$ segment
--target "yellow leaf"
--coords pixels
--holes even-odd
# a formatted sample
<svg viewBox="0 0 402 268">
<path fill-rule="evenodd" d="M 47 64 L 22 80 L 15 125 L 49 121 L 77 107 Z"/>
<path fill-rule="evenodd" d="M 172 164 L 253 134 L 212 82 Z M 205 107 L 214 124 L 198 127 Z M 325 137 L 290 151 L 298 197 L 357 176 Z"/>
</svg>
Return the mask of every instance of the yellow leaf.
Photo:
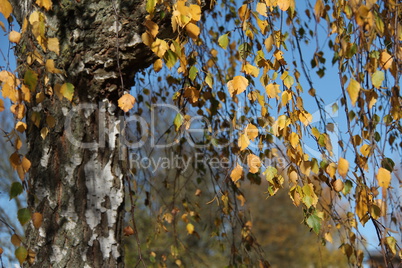
<svg viewBox="0 0 402 268">
<path fill-rule="evenodd" d="M 188 223 L 186 227 L 188 234 L 193 234 L 194 233 L 194 229 L 195 229 L 193 224 L 189 223 Z"/>
<path fill-rule="evenodd" d="M 36 94 L 36 101 L 37 103 L 41 103 L 45 98 L 45 96 L 44 92 L 40 92 Z M 58 99 L 62 99 L 63 98 L 62 94 L 58 91 L 57 90 L 56 95 L 60 98 Z"/>
<path fill-rule="evenodd" d="M 29 22 L 32 26 L 35 22 L 39 22 L 41 20 L 42 16 L 41 15 L 43 14 L 37 11 L 35 11 L 31 13 L 29 17 Z"/>
<path fill-rule="evenodd" d="M 385 242 L 387 246 L 394 256 L 397 252 L 397 248 L 399 248 L 399 246 L 395 238 L 390 236 L 388 236 L 387 238 L 386 236 Z"/>
<path fill-rule="evenodd" d="M 20 121 L 18 122 L 17 123 L 15 127 L 15 129 L 21 133 L 23 133 L 27 128 L 27 127 L 26 123 Z"/>
<path fill-rule="evenodd" d="M 276 50 L 274 53 L 274 57 L 275 57 L 277 61 L 279 61 L 283 60 L 283 52 L 279 50 Z M 285 71 L 284 74 L 285 72 L 287 73 L 289 72 Z M 283 74 L 282 75 L 283 77 Z M 282 79 L 283 81 L 283 78 Z"/>
<path fill-rule="evenodd" d="M 14 152 L 10 157 L 9 159 L 12 167 L 14 168 L 12 169 L 17 169 L 17 167 L 21 165 L 21 162 L 19 154 L 16 152 Z"/>
<path fill-rule="evenodd" d="M 4 111 L 5 107 L 4 106 L 4 102 L 1 98 L 0 101 L 0 112 Z"/>
<path fill-rule="evenodd" d="M 250 16 L 250 11 L 247 5 L 245 4 L 243 4 L 238 10 L 238 15 L 241 21 L 243 22 L 249 18 Z"/>
<path fill-rule="evenodd" d="M 341 192 L 343 190 L 344 186 L 344 184 L 341 179 L 339 179 L 339 178 L 335 180 L 332 184 L 333 187 L 336 192 Z"/>
<path fill-rule="evenodd" d="M 14 43 L 18 44 L 21 38 L 21 34 L 20 33 L 15 31 L 11 31 L 9 35 L 9 41 Z"/>
<path fill-rule="evenodd" d="M 52 73 L 58 74 L 62 73 L 62 70 L 56 68 L 54 64 L 55 64 L 53 59 L 49 59 L 46 61 L 46 65 L 45 65 L 47 72 Z"/>
<path fill-rule="evenodd" d="M 194 40 L 197 39 L 200 33 L 200 28 L 195 24 L 191 22 L 189 23 L 185 26 L 185 30 L 186 29 L 188 35 L 190 35 L 188 36 Z"/>
<path fill-rule="evenodd" d="M 20 246 L 20 245 L 22 241 L 20 237 L 16 234 L 13 234 L 11 237 L 11 243 L 15 246 L 17 247 Z"/>
<path fill-rule="evenodd" d="M 11 86 L 7 83 L 4 83 L 2 89 L 2 94 L 3 98 L 8 98 L 13 102 L 18 102 L 19 100 L 18 91 L 14 88 L 16 87 Z"/>
<path fill-rule="evenodd" d="M 380 168 L 377 175 L 377 179 L 380 187 L 384 187 L 382 188 L 387 189 L 389 187 L 391 180 L 391 175 L 390 171 L 384 168 Z"/>
<path fill-rule="evenodd" d="M 235 76 L 234 78 L 227 83 L 228 90 L 231 96 L 237 95 L 245 91 L 249 83 L 247 79 L 245 77 L 241 76 Z"/>
<path fill-rule="evenodd" d="M 239 138 L 238 142 L 238 146 L 239 146 L 241 151 L 242 151 L 247 148 L 250 143 L 248 136 L 246 134 L 242 134 Z"/>
<path fill-rule="evenodd" d="M 332 244 L 333 243 L 333 239 L 331 233 L 328 232 L 324 234 L 324 236 L 325 240 L 326 240 Z"/>
<path fill-rule="evenodd" d="M 22 166 L 20 165 L 19 164 L 16 168 L 17 173 L 21 181 L 24 181 L 25 179 L 25 172 L 23 170 Z"/>
<path fill-rule="evenodd" d="M 390 68 L 392 64 L 393 60 L 392 56 L 385 50 L 381 52 L 380 56 L 380 60 L 381 68 L 386 70 Z"/>
<path fill-rule="evenodd" d="M 348 172 L 349 168 L 349 164 L 347 160 L 343 158 L 339 158 L 338 163 L 338 167 L 337 167 L 339 175 L 343 177 L 344 178 L 345 178 Z"/>
<path fill-rule="evenodd" d="M 298 177 L 299 177 L 296 171 L 297 170 L 292 169 L 288 169 L 288 176 L 291 182 L 295 185 L 297 184 Z"/>
<path fill-rule="evenodd" d="M 192 20 L 197 21 L 199 21 L 201 18 L 201 7 L 199 5 L 191 4 L 189 8 L 189 11 L 191 15 Z"/>
<path fill-rule="evenodd" d="M 32 216 L 32 220 L 33 224 L 36 229 L 39 229 L 42 224 L 43 217 L 41 213 L 35 212 Z"/>
<path fill-rule="evenodd" d="M 28 249 L 28 255 L 27 260 L 29 265 L 32 265 L 35 261 L 36 257 L 36 253 L 31 249 Z"/>
<path fill-rule="evenodd" d="M 278 0 L 277 3 L 278 7 L 283 11 L 289 10 L 287 9 L 290 7 L 291 1 L 289 0 Z"/>
<path fill-rule="evenodd" d="M 236 198 L 237 199 L 240 201 L 240 206 L 244 206 L 244 205 L 246 201 L 245 197 L 241 194 L 239 195 L 237 195 Z"/>
<path fill-rule="evenodd" d="M 152 47 L 153 42 L 155 41 L 151 34 L 147 32 L 145 32 L 141 35 L 142 41 L 146 46 L 151 47 Z"/>
<path fill-rule="evenodd" d="M 177 11 L 181 13 L 179 14 L 186 16 L 184 15 L 188 15 L 190 11 L 189 12 L 189 7 L 185 6 L 186 0 L 179 0 L 178 2 L 177 0 L 176 7 Z"/>
<path fill-rule="evenodd" d="M 128 112 L 129 110 L 133 108 L 135 101 L 135 97 L 127 93 L 120 97 L 118 101 L 118 105 L 124 112 Z"/>
<path fill-rule="evenodd" d="M 297 146 L 299 142 L 299 138 L 298 134 L 297 134 L 294 132 L 292 132 L 289 136 L 289 141 L 290 143 L 293 148 L 297 148 L 295 147 Z"/>
<path fill-rule="evenodd" d="M 163 58 L 164 55 L 166 51 L 167 51 L 169 47 L 166 41 L 162 40 L 158 38 L 152 43 L 151 48 L 151 49 L 159 58 Z"/>
<path fill-rule="evenodd" d="M 332 178 L 334 178 L 336 170 L 336 166 L 335 163 L 330 163 L 326 168 L 326 170 L 325 170 L 329 175 Z"/>
<path fill-rule="evenodd" d="M 361 88 L 360 83 L 359 83 L 355 80 L 352 78 L 347 88 L 347 91 L 351 100 L 352 105 L 355 106 L 355 104 L 359 96 L 360 88 Z"/>
<path fill-rule="evenodd" d="M 162 69 L 163 65 L 163 61 L 160 59 L 158 59 L 154 62 L 153 67 L 154 71 L 157 72 L 158 72 Z"/>
<path fill-rule="evenodd" d="M 28 19 L 26 18 L 24 18 L 21 29 L 21 33 L 24 33 L 26 30 L 28 26 Z"/>
<path fill-rule="evenodd" d="M 288 71 L 284 71 L 280 78 L 282 80 L 283 80 L 284 85 L 288 88 L 290 88 L 294 83 L 294 78 L 290 75 L 289 75 Z"/>
<path fill-rule="evenodd" d="M 254 141 L 254 140 L 258 135 L 258 129 L 255 125 L 251 124 L 248 124 L 245 130 L 245 135 L 246 133 L 247 137 L 253 141 Z"/>
<path fill-rule="evenodd" d="M 248 63 L 244 65 L 243 64 L 242 71 L 243 72 L 250 75 L 254 77 L 258 77 L 259 73 L 259 68 L 256 67 Z"/>
<path fill-rule="evenodd" d="M 145 25 L 152 37 L 156 38 L 157 35 L 159 31 L 159 26 L 154 22 L 150 20 L 146 20 L 145 23 Z"/>
<path fill-rule="evenodd" d="M 254 174 L 258 172 L 260 167 L 261 167 L 261 161 L 259 157 L 253 154 L 249 154 L 247 157 L 247 163 L 249 167 L 249 172 Z"/>
<path fill-rule="evenodd" d="M 39 6 L 45 8 L 48 12 L 52 7 L 52 1 L 50 0 L 36 0 L 36 4 Z"/>
<path fill-rule="evenodd" d="M 23 96 L 23 100 L 27 102 L 30 102 L 31 96 L 31 94 L 29 88 L 24 84 L 22 84 L 21 87 L 21 91 Z"/>
<path fill-rule="evenodd" d="M 299 113 L 299 119 L 305 126 L 309 125 L 312 121 L 313 118 L 311 114 L 306 111 L 302 111 L 304 112 Z"/>
<path fill-rule="evenodd" d="M 271 51 L 273 47 L 274 39 L 272 35 L 269 36 L 269 37 L 265 39 L 264 44 L 265 46 L 267 51 L 269 52 Z"/>
<path fill-rule="evenodd" d="M 43 127 L 45 128 L 42 128 L 40 132 L 41 134 L 42 139 L 44 140 L 48 134 L 49 133 L 49 129 L 47 127 Z"/>
<path fill-rule="evenodd" d="M 361 146 L 360 151 L 363 156 L 367 157 L 370 153 L 370 151 L 371 147 L 369 145 L 365 144 Z"/>
<path fill-rule="evenodd" d="M 9 77 L 10 78 L 14 79 L 14 75 L 11 73 L 5 70 L 1 70 L 3 71 L 0 71 L 0 80 L 1 82 L 5 82 L 8 81 Z"/>
<path fill-rule="evenodd" d="M 277 6 L 277 4 L 278 0 L 265 0 L 265 2 L 267 5 L 267 6 L 272 8 L 273 7 Z"/>
<path fill-rule="evenodd" d="M 186 87 L 184 93 L 184 97 L 188 98 L 190 103 L 194 103 L 198 102 L 200 91 L 198 90 L 194 87 Z"/>
<path fill-rule="evenodd" d="M 2 13 L 7 20 L 10 16 L 13 10 L 13 9 L 9 1 L 7 0 L 0 0 L 0 13 Z"/>
<path fill-rule="evenodd" d="M 235 168 L 232 171 L 230 175 L 230 176 L 232 180 L 232 181 L 236 183 L 239 179 L 241 179 L 243 172 L 243 167 L 241 165 L 237 164 Z"/>
<path fill-rule="evenodd" d="M 314 185 L 311 183 L 307 183 L 309 184 L 305 184 L 302 188 L 303 197 L 302 200 L 305 205 L 309 208 L 312 206 L 315 208 L 318 202 L 318 198 L 315 192 L 314 191 Z"/>
<path fill-rule="evenodd" d="M 367 190 L 364 188 L 356 189 L 356 213 L 359 219 L 363 226 L 367 221 L 369 218 L 368 216 L 367 218 L 368 206 L 368 197 Z"/>
<path fill-rule="evenodd" d="M 15 104 L 10 107 L 10 111 L 15 115 L 17 119 L 22 120 L 25 116 L 25 105 L 21 103 L 17 104 Z"/>
<path fill-rule="evenodd" d="M 316 19 L 319 23 L 320 19 L 324 12 L 324 5 L 322 1 L 323 0 L 317 0 L 315 5 L 314 7 L 314 11 Z"/>
<path fill-rule="evenodd" d="M 265 3 L 263 3 L 259 2 L 258 4 L 257 2 L 256 11 L 261 15 L 267 17 L 267 7 Z"/>
<path fill-rule="evenodd" d="M 0 81 L 4 82 L 2 88 L 2 95 L 4 98 L 8 98 L 13 102 L 18 102 L 19 100 L 19 93 L 17 89 L 15 89 L 19 86 L 20 82 L 15 76 L 15 75 L 7 71 L 3 70 L 4 71 L 0 71 Z"/>
<path fill-rule="evenodd" d="M 0 27 L 4 30 L 2 31 L 6 32 L 6 29 L 4 24 L 1 20 L 0 22 Z"/>
<path fill-rule="evenodd" d="M 268 24 L 267 20 L 261 20 L 260 18 L 256 17 L 256 21 L 259 28 L 262 34 L 265 35 L 268 30 Z"/>
<path fill-rule="evenodd" d="M 267 94 L 269 98 L 279 98 L 280 88 L 279 90 L 280 86 L 280 85 L 274 83 L 272 84 L 268 84 L 265 88 Z"/>
<path fill-rule="evenodd" d="M 292 98 L 292 92 L 287 90 L 286 90 L 282 92 L 282 106 L 286 106 L 288 104 L 289 100 L 293 99 Z"/>
<path fill-rule="evenodd" d="M 74 93 L 74 85 L 73 85 L 70 83 L 65 83 L 61 86 L 60 91 L 61 95 L 70 101 L 72 101 L 72 100 Z M 56 89 L 56 86 L 55 87 Z"/>
<path fill-rule="evenodd" d="M 48 38 L 47 43 L 47 48 L 51 51 L 55 52 L 58 56 L 60 52 L 59 47 L 59 42 L 58 38 Z"/>
<path fill-rule="evenodd" d="M 31 166 L 31 162 L 24 156 L 21 161 L 21 165 L 23 169 L 24 173 L 27 173 L 29 170 Z"/>
</svg>

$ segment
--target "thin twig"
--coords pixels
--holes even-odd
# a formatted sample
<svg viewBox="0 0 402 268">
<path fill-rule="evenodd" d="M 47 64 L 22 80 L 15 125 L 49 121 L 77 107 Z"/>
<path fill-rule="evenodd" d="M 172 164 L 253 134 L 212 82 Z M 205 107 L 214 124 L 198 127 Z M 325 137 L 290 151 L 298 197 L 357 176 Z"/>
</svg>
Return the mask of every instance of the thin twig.
<svg viewBox="0 0 402 268">
<path fill-rule="evenodd" d="M 135 206 L 132 193 L 131 183 L 128 177 L 126 177 L 127 182 L 129 190 L 129 193 L 131 205 L 131 214 L 133 225 L 134 235 L 136 240 L 138 253 L 139 258 L 138 262 L 136 266 L 136 268 L 138 264 L 142 263 L 143 267 L 146 267 L 146 265 L 142 255 L 141 246 L 141 245 L 138 234 L 138 230 L 136 225 L 135 214 Z"/>
<path fill-rule="evenodd" d="M 119 46 L 120 48 L 119 41 L 119 26 L 118 22 L 119 17 L 117 9 L 114 1 L 112 1 L 113 8 L 115 13 L 115 18 L 116 18 L 115 22 L 116 38 L 116 55 L 117 65 L 121 82 L 121 87 L 124 91 L 124 83 L 122 74 L 121 69 L 120 62 L 119 57 L 120 59 L 119 50 Z"/>
</svg>

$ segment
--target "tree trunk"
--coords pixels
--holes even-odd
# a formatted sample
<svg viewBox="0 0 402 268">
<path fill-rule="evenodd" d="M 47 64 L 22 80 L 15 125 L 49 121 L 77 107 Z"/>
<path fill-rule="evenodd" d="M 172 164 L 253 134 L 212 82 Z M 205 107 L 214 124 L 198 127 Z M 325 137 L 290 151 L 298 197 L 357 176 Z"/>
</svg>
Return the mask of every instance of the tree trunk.
<svg viewBox="0 0 402 268">
<path fill-rule="evenodd" d="M 23 19 L 36 8 L 46 15 L 47 37 L 57 37 L 60 43 L 60 55 L 50 52 L 44 53 L 30 32 L 26 31 L 16 52 L 20 69 L 26 71 L 30 69 L 39 74 L 38 84 L 28 107 L 27 122 L 28 157 L 32 164 L 29 175 L 28 192 L 28 205 L 33 211 L 43 214 L 43 224 L 38 230 L 29 225 L 26 234 L 28 247 L 36 253 L 35 267 L 120 267 L 124 265 L 121 245 L 124 197 L 123 174 L 120 164 L 119 128 L 124 127 L 124 119 L 116 106 L 118 98 L 133 85 L 133 78 L 136 72 L 152 63 L 156 57 L 141 42 L 141 33 L 145 31 L 142 23 L 146 14 L 145 7 L 146 0 L 122 1 L 54 0 L 52 10 L 47 11 L 34 5 L 34 1 L 13 0 L 14 13 L 21 26 Z M 63 74 L 51 75 L 45 72 L 45 67 L 37 62 L 27 65 L 27 55 L 36 49 L 47 59 L 54 58 L 57 68 L 64 70 Z M 56 86 L 52 89 L 45 85 L 44 75 L 48 75 L 51 85 L 69 83 L 74 85 L 74 98 L 71 102 L 64 98 L 60 99 L 54 94 Z M 40 98 L 34 98 L 37 93 L 45 94 L 44 100 L 39 103 Z M 52 118 L 56 120 L 52 127 Z M 49 132 L 46 136 L 46 126 Z M 21 70 L 20 76 L 25 75 Z"/>
</svg>

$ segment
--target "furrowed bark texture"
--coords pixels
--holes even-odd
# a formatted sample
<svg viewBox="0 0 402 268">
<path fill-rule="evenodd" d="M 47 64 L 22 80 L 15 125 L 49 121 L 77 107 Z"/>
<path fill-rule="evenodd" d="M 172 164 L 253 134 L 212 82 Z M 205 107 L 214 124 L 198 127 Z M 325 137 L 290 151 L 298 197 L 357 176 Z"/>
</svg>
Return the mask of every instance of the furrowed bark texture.
<svg viewBox="0 0 402 268">
<path fill-rule="evenodd" d="M 28 247 L 36 253 L 36 260 L 32 267 L 123 267 L 123 256 L 121 246 L 124 192 L 123 185 L 123 175 L 119 162 L 121 157 L 119 143 L 119 133 L 122 127 L 122 115 L 116 107 L 118 99 L 123 93 L 117 62 L 118 54 L 125 88 L 128 91 L 133 84 L 133 77 L 137 71 L 148 66 L 155 60 L 155 56 L 141 42 L 140 36 L 145 30 L 142 24 L 146 15 L 145 0 L 122 1 L 100 0 L 53 0 L 53 8 L 48 12 L 36 6 L 33 1 L 21 1 L 13 0 L 14 14 L 21 26 L 24 18 L 36 9 L 44 13 L 46 17 L 47 37 L 57 37 L 60 43 L 60 57 L 52 52 L 43 53 L 32 34 L 26 32 L 16 52 L 21 70 L 32 70 L 39 74 L 38 85 L 28 108 L 27 119 L 28 127 L 27 136 L 29 148 L 28 157 L 32 164 L 29 175 L 28 204 L 32 211 L 42 213 L 44 221 L 38 231 L 30 224 L 26 234 Z M 76 87 L 72 103 L 66 99 L 60 100 L 44 83 L 45 70 L 43 64 L 35 63 L 27 66 L 27 54 L 36 48 L 47 58 L 54 58 L 57 68 L 64 70 L 63 74 L 49 75 L 51 85 L 69 82 Z M 42 138 L 41 130 L 49 124 L 45 121 L 48 116 L 56 118 L 56 123 L 47 136 Z M 46 97 L 41 103 L 36 102 L 35 95 L 40 92 L 44 93 Z M 171 35 L 170 30 L 161 30 L 164 34 Z M 158 22 L 161 26 L 165 22 Z"/>
</svg>

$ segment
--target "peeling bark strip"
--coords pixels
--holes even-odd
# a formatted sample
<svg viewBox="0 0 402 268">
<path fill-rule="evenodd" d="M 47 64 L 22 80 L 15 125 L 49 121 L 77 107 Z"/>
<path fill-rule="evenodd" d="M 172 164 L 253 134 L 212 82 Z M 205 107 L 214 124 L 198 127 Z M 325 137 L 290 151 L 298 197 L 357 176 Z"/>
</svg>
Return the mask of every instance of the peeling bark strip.
<svg viewBox="0 0 402 268">
<path fill-rule="evenodd" d="M 27 53 L 37 49 L 45 59 L 53 58 L 58 69 L 64 70 L 63 75 L 49 75 L 51 85 L 67 83 L 74 84 L 74 99 L 71 103 L 65 99 L 61 100 L 47 91 L 43 78 L 39 75 L 38 85 L 33 95 L 40 92 L 45 93 L 46 97 L 40 104 L 33 98 L 27 114 L 29 152 L 27 156 L 33 164 L 30 170 L 28 205 L 33 211 L 42 213 L 44 221 L 39 230 L 29 225 L 26 235 L 28 247 L 36 252 L 36 260 L 32 267 L 124 267 L 121 245 L 124 195 L 123 182 L 123 175 L 119 166 L 118 128 L 120 111 L 114 108 L 118 99 L 123 93 L 117 61 L 118 54 L 125 90 L 129 89 L 134 83 L 133 77 L 137 71 L 148 66 L 155 60 L 155 56 L 141 41 L 140 34 L 144 32 L 145 0 L 91 1 L 87 0 L 75 1 L 53 0 L 53 8 L 48 12 L 39 8 L 30 0 L 13 0 L 14 13 L 18 21 L 22 26 L 23 19 L 36 9 L 46 14 L 47 37 L 57 37 L 60 43 L 60 57 L 51 52 L 44 53 L 28 29 L 24 34 L 16 53 L 21 71 L 31 69 L 38 74 L 44 74 L 44 66 L 37 63 L 27 66 Z M 48 114 L 56 118 L 56 125 L 43 140 L 40 131 L 45 124 Z M 40 118 L 38 127 L 30 119 L 33 115 Z M 163 35 L 171 35 L 171 31 L 165 29 L 161 22 Z M 92 109 L 76 109 L 86 106 Z M 104 143 L 100 139 L 105 135 Z M 119 51 L 115 44 L 119 43 Z M 98 103 L 104 104 L 99 108 Z"/>
</svg>

